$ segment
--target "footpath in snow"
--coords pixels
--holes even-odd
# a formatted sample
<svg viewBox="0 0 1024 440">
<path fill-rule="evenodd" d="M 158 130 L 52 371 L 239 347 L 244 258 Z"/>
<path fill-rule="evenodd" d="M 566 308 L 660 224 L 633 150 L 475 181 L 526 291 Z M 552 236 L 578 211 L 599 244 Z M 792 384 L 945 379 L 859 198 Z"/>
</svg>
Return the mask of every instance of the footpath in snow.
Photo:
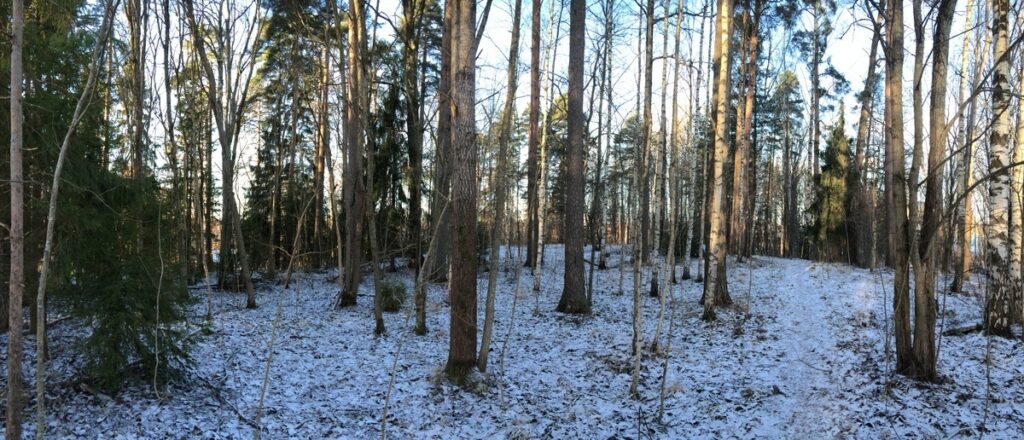
<svg viewBox="0 0 1024 440">
<path fill-rule="evenodd" d="M 447 355 L 449 315 L 444 285 L 431 286 L 428 293 L 428 335 L 412 335 L 411 308 L 386 316 L 387 336 L 373 337 L 371 277 L 365 276 L 357 307 L 339 310 L 331 309 L 338 288 L 325 273 L 299 274 L 293 288 L 265 287 L 259 293 L 260 309 L 246 311 L 242 295 L 215 293 L 216 315 L 211 334 L 199 338 L 188 380 L 156 395 L 147 384 L 137 384 L 109 398 L 85 392 L 76 384 L 73 324 L 65 323 L 52 328 L 53 363 L 48 395 L 47 432 L 52 438 L 250 438 L 278 302 L 282 311 L 261 425 L 264 438 L 380 438 L 382 410 L 392 371 L 395 375 L 385 427 L 390 438 L 458 439 L 597 438 L 1024 438 L 1024 343 L 976 334 L 941 338 L 939 370 L 946 382 L 938 385 L 921 385 L 891 374 L 892 360 L 885 350 L 891 274 L 805 261 L 758 257 L 740 264 L 730 259 L 729 286 L 735 306 L 719 313 L 718 322 L 701 321 L 700 284 L 685 279 L 671 287 L 678 303 L 670 351 L 663 334 L 660 354 L 644 353 L 639 399 L 629 398 L 632 321 L 631 263 L 620 273 L 618 249 L 611 249 L 609 269 L 596 272 L 592 316 L 567 316 L 554 312 L 562 288 L 562 248 L 549 245 L 538 293 L 528 271 L 522 270 L 515 316 L 511 316 L 517 263 L 501 267 L 490 369 L 470 390 L 456 388 L 442 381 L 440 372 Z M 943 328 L 966 326 L 979 321 L 983 300 L 973 294 L 941 296 Z M 660 301 L 647 295 L 650 268 L 644 270 L 643 320 L 645 346 L 652 340 Z M 479 277 L 479 322 L 482 327 L 487 273 Z M 665 374 L 664 417 L 657 420 L 663 370 Z M 34 353 L 30 340 L 24 369 L 31 375 Z M 386 275 L 411 287 L 411 276 L 401 272 Z M 27 414 L 26 435 L 32 434 L 34 417 Z M 196 306 L 197 322 L 205 306 Z M 6 335 L 0 351 L 6 359 Z M 205 299 L 205 288 L 193 290 Z"/>
</svg>

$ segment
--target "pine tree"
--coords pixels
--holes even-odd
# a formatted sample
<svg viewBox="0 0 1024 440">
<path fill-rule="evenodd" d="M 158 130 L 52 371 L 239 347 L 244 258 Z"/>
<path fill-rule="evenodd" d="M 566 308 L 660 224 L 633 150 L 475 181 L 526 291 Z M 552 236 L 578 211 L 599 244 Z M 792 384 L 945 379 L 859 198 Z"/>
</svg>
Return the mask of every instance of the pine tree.
<svg viewBox="0 0 1024 440">
<path fill-rule="evenodd" d="M 823 164 L 817 187 L 817 199 L 810 209 L 815 213 L 814 238 L 818 253 L 818 259 L 836 262 L 847 261 L 848 251 L 845 238 L 846 234 L 845 222 L 847 217 L 845 210 L 845 204 L 847 197 L 847 183 L 850 161 L 849 139 L 845 133 L 845 119 L 841 110 L 839 119 L 833 127 L 827 140 L 823 158 Z"/>
<path fill-rule="evenodd" d="M 590 305 L 585 292 L 583 252 L 584 232 L 583 217 L 584 205 L 584 141 L 588 137 L 583 116 L 583 57 L 586 7 L 582 0 L 572 0 L 570 7 L 570 33 L 568 115 L 568 149 L 565 168 L 566 174 L 565 213 L 563 230 L 565 237 L 565 267 L 563 292 L 556 310 L 565 313 L 589 313 Z"/>
<path fill-rule="evenodd" d="M 451 15 L 446 14 L 446 27 L 451 31 L 451 108 L 452 185 L 451 206 L 452 266 L 449 286 L 451 302 L 450 347 L 446 369 L 447 375 L 455 382 L 462 382 L 476 365 L 477 311 L 476 296 L 477 252 L 477 171 L 478 149 L 475 125 L 475 42 L 476 2 L 469 0 L 458 0 L 453 2 Z"/>
</svg>

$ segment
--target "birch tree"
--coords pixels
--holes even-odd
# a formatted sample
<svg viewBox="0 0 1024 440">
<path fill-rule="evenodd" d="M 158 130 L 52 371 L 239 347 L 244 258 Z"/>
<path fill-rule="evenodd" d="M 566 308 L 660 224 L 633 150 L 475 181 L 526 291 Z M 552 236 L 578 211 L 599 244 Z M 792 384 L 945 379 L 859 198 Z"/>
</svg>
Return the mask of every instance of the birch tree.
<svg viewBox="0 0 1024 440">
<path fill-rule="evenodd" d="M 987 203 L 989 211 L 987 264 L 990 271 L 989 291 L 985 308 L 985 328 L 988 334 L 1011 337 L 1011 296 L 1018 287 L 1013 284 L 1015 276 L 1011 273 L 1010 262 L 1009 218 L 1010 200 L 1013 194 L 1011 183 L 1011 173 L 1008 167 L 1011 163 L 1010 124 L 1010 55 L 1008 51 L 1009 0 L 993 0 L 992 30 L 994 67 L 992 77 L 992 97 L 991 108 L 993 123 L 990 135 L 989 170 L 990 185 Z"/>
</svg>

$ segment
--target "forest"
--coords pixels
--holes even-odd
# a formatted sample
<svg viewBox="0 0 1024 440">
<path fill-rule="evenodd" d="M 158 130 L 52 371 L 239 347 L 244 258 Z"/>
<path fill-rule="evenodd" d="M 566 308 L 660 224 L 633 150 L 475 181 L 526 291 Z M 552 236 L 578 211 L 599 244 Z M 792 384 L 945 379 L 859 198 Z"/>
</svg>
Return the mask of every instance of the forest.
<svg viewBox="0 0 1024 440">
<path fill-rule="evenodd" d="M 0 223 L 0 408 L 4 438 L 197 438 L 651 439 L 656 438 L 1024 438 L 1024 0 L 6 0 L 1 2 L 0 64 L 1 138 Z"/>
</svg>

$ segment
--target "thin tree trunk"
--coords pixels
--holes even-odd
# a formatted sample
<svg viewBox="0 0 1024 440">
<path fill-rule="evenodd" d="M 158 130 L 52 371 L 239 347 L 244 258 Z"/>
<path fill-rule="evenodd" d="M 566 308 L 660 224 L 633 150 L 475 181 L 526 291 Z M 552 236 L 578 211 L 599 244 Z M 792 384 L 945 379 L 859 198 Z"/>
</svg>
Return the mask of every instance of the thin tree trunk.
<svg viewBox="0 0 1024 440">
<path fill-rule="evenodd" d="M 408 155 L 410 173 L 409 194 L 409 238 L 412 243 L 411 249 L 413 256 L 412 262 L 417 275 L 421 269 L 422 223 L 421 203 L 423 128 L 420 116 L 419 71 L 419 44 L 421 24 L 425 0 L 403 0 L 404 23 L 403 28 L 403 41 L 404 87 L 406 99 L 406 119 L 408 138 Z"/>
<path fill-rule="evenodd" d="M 448 280 L 451 245 L 451 210 L 441 209 L 450 202 L 453 160 L 451 146 L 452 115 L 451 114 L 452 85 L 453 31 L 447 24 L 455 22 L 454 0 L 444 2 L 444 21 L 441 51 L 441 67 L 437 93 L 438 101 L 438 115 L 434 173 L 433 197 L 431 204 L 431 224 L 438 225 L 439 237 L 435 257 L 429 267 L 427 280 L 440 281 Z"/>
<path fill-rule="evenodd" d="M 193 0 L 185 0 L 187 19 L 199 58 L 207 78 L 207 96 L 217 125 L 218 137 L 222 152 L 224 211 L 222 222 L 230 222 L 230 227 L 222 223 L 222 236 L 230 228 L 234 233 L 242 270 L 242 280 L 247 291 L 246 308 L 256 308 L 255 292 L 251 281 L 248 256 L 241 230 L 241 223 L 234 197 L 233 183 L 234 163 L 233 151 L 237 135 L 237 126 L 247 99 L 248 83 L 252 76 L 252 67 L 249 68 L 243 89 L 236 95 L 232 90 L 232 81 L 218 81 L 206 52 L 205 39 L 195 16 Z M 222 107 L 220 92 L 227 96 L 233 100 L 227 103 L 226 108 Z M 220 84 L 224 85 L 225 90 L 218 89 Z M 225 259 L 224 251 L 220 258 Z"/>
<path fill-rule="evenodd" d="M 679 130 L 677 114 L 678 108 L 678 89 L 680 45 L 680 38 L 682 22 L 683 0 L 680 0 L 676 18 L 673 55 L 674 63 L 672 98 L 672 116 L 670 146 L 671 155 L 670 190 L 669 198 L 672 202 L 672 211 L 669 217 L 669 241 L 662 271 L 665 293 L 660 296 L 659 312 L 654 336 L 651 343 L 651 352 L 658 352 L 663 319 L 663 313 L 667 295 L 673 305 L 670 311 L 670 322 L 674 309 L 675 298 L 672 292 L 672 283 L 670 283 L 670 273 L 674 273 L 676 250 L 677 226 L 676 222 L 681 213 L 678 194 L 681 172 Z M 666 7 L 666 17 L 668 17 L 667 5 Z M 663 123 L 663 130 L 667 129 Z"/>
<path fill-rule="evenodd" d="M 818 182 L 820 174 L 820 163 L 819 159 L 820 139 L 820 100 L 821 96 L 820 87 L 820 49 L 819 45 L 820 25 L 820 7 L 819 2 L 815 0 L 812 6 L 813 23 L 812 42 L 811 79 L 811 106 L 810 125 L 811 147 L 811 160 L 814 182 Z"/>
<path fill-rule="evenodd" d="M 113 12 L 116 7 L 112 1 L 107 4 L 99 35 L 100 39 L 93 50 L 86 85 L 78 100 L 70 123 L 60 148 L 56 165 L 54 170 L 49 199 L 45 239 L 36 299 L 37 319 L 36 331 L 37 353 L 36 376 L 36 418 L 37 428 L 36 437 L 42 439 L 45 432 L 45 363 L 48 357 L 48 348 L 46 332 L 46 290 L 54 241 L 57 204 L 63 168 L 73 135 L 86 109 L 96 85 L 97 77 L 105 52 L 106 43 L 113 20 Z"/>
<path fill-rule="evenodd" d="M 501 238 L 501 231 L 504 221 L 508 188 L 509 166 L 508 162 L 513 119 L 515 109 L 514 105 L 518 83 L 518 62 L 522 0 L 516 0 L 513 14 L 512 29 L 507 76 L 508 86 L 501 116 L 499 132 L 499 148 L 494 180 L 495 196 L 494 219 L 490 239 L 490 257 L 488 272 L 488 286 L 485 309 L 485 318 L 480 350 L 478 358 L 478 367 L 481 372 L 486 372 L 492 336 L 498 272 L 498 266 Z M 506 252 L 511 252 L 511 248 L 506 246 Z"/>
<path fill-rule="evenodd" d="M 24 119 L 22 108 L 24 97 L 23 87 L 24 67 L 23 63 L 24 5 L 23 0 L 13 0 L 11 23 L 10 94 L 10 149 L 9 162 L 10 176 L 10 264 L 8 314 L 7 400 L 6 409 L 6 428 L 5 432 L 7 440 L 20 440 L 22 428 L 21 423 L 21 415 L 24 399 L 23 393 L 22 360 L 23 349 L 22 342 L 22 302 L 25 285 L 24 270 L 24 185 L 22 148 L 24 137 L 23 127 Z"/>
<path fill-rule="evenodd" d="M 974 216 L 973 195 L 971 190 L 973 186 L 974 160 L 974 124 L 977 107 L 977 98 L 973 93 L 969 99 L 967 115 L 961 126 L 963 133 L 963 174 L 961 178 L 961 190 L 964 194 L 958 225 L 958 232 L 961 244 L 957 258 L 956 268 L 950 290 L 954 292 L 963 292 L 963 282 L 969 279 L 972 262 L 971 244 L 974 226 Z M 973 71 L 970 78 L 968 86 L 972 91 L 980 80 L 982 67 L 987 60 L 989 39 L 985 38 L 983 44 L 976 40 L 973 49 Z M 965 39 L 964 54 L 961 61 L 961 71 L 967 70 L 968 35 Z M 961 78 L 960 96 L 962 100 L 966 92 L 963 78 Z M 976 37 L 980 40 L 984 30 L 979 30 Z M 969 6 L 969 19 L 975 9 Z M 983 15 L 977 22 L 981 23 L 986 20 Z M 964 28 L 971 29 L 970 21 Z"/>
<path fill-rule="evenodd" d="M 132 178 L 137 180 L 144 176 L 144 131 L 145 69 L 145 48 L 148 8 L 149 2 L 138 0 L 128 0 L 125 4 L 125 14 L 128 20 L 129 46 L 128 67 L 131 74 L 130 80 L 131 86 L 130 101 L 132 105 L 131 110 L 131 147 L 132 157 L 131 174 Z"/>
<path fill-rule="evenodd" d="M 878 78 L 876 71 L 877 52 L 882 33 L 881 24 L 884 1 L 879 6 L 879 10 L 873 19 L 874 29 L 868 61 L 868 70 L 864 88 L 859 98 L 861 106 L 859 114 L 857 135 L 855 143 L 855 159 L 849 178 L 852 191 L 851 202 L 849 206 L 847 223 L 852 231 L 850 235 L 850 246 L 854 264 L 859 267 L 869 267 L 873 264 L 870 257 L 873 246 L 872 228 L 874 220 L 873 207 L 865 180 L 866 173 L 867 139 L 869 135 L 870 121 L 873 112 L 872 105 Z"/>
<path fill-rule="evenodd" d="M 540 101 L 541 79 L 540 49 L 541 45 L 541 10 L 542 0 L 532 0 L 531 33 L 531 55 L 530 94 L 528 136 L 527 181 L 527 214 L 528 218 L 527 247 L 527 257 L 525 265 L 532 268 L 536 266 L 538 254 L 540 205 L 539 200 L 539 194 L 542 189 L 539 185 L 540 176 L 538 162 L 539 134 L 539 127 L 540 115 L 542 110 Z"/>
<path fill-rule="evenodd" d="M 641 215 L 640 222 L 641 233 L 639 258 L 645 265 L 650 255 L 651 230 L 650 221 L 650 188 L 649 157 L 652 147 L 652 101 L 654 21 L 654 0 L 647 0 L 644 14 L 646 26 L 644 44 L 643 106 L 642 121 L 643 129 L 636 159 L 641 175 L 638 184 L 640 191 L 640 211 Z"/>
</svg>

